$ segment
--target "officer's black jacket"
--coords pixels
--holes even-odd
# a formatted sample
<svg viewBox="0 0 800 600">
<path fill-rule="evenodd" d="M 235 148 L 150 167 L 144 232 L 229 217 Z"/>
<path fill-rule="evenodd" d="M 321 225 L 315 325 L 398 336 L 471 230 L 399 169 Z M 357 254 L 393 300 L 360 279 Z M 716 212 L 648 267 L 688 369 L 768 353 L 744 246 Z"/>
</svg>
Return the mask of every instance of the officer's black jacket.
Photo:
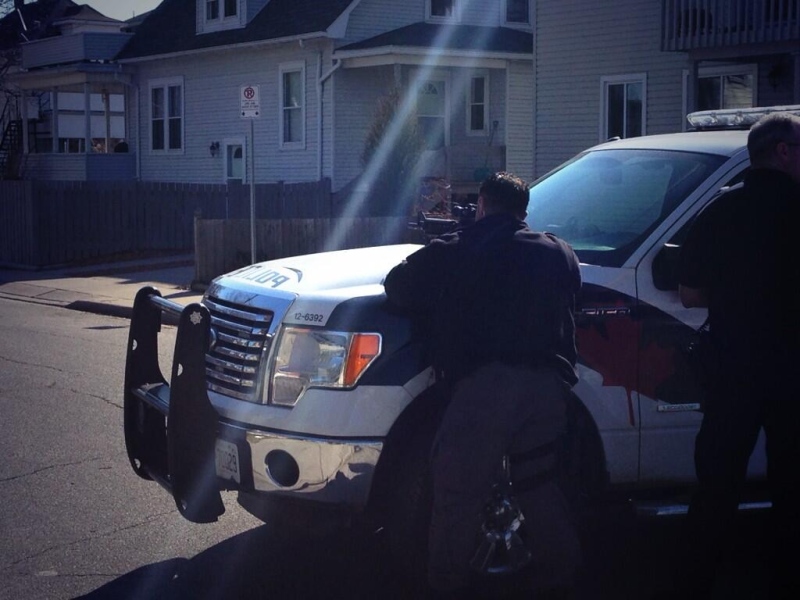
<svg viewBox="0 0 800 600">
<path fill-rule="evenodd" d="M 751 371 L 767 376 L 772 372 L 797 368 L 800 334 L 800 319 L 797 307 L 800 302 L 799 265 L 795 253 L 800 205 L 800 186 L 785 173 L 763 168 L 752 170 L 746 174 L 743 187 L 724 193 L 701 211 L 681 248 L 679 280 L 684 286 L 706 289 L 709 301 L 709 319 L 713 337 L 724 363 L 734 372 Z"/>
<path fill-rule="evenodd" d="M 577 258 L 569 245 L 551 234 L 531 231 L 525 222 L 507 214 L 487 215 L 471 226 L 435 239 L 392 269 L 385 279 L 384 286 L 389 302 L 426 320 L 433 364 L 451 381 L 457 380 L 481 365 L 496 360 L 511 364 L 555 367 L 570 386 L 577 381 L 573 314 L 576 296 L 581 286 L 581 278 Z"/>
</svg>

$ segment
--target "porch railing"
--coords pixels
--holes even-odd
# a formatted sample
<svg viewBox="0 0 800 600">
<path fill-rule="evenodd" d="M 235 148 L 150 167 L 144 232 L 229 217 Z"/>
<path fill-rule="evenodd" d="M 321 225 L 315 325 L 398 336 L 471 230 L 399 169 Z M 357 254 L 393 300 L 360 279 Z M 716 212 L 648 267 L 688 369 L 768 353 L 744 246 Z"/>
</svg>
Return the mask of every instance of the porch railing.
<svg viewBox="0 0 800 600">
<path fill-rule="evenodd" d="M 662 51 L 685 51 L 704 48 L 718 48 L 750 44 L 796 41 L 800 35 L 800 0 L 662 0 Z"/>
</svg>

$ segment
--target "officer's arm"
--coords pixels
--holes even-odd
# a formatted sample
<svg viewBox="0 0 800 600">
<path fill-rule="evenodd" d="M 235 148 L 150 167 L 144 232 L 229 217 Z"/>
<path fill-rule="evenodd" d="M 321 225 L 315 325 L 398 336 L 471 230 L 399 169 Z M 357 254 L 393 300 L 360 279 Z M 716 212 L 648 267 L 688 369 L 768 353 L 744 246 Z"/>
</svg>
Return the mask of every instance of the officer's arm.
<svg viewBox="0 0 800 600">
<path fill-rule="evenodd" d="M 413 254 L 392 269 L 387 275 L 384 281 L 384 287 L 388 300 L 395 306 L 406 311 L 417 312 L 424 312 L 432 309 L 433 299 L 439 296 L 439 287 L 442 282 L 441 271 L 444 258 L 441 245 L 434 241 Z"/>
</svg>

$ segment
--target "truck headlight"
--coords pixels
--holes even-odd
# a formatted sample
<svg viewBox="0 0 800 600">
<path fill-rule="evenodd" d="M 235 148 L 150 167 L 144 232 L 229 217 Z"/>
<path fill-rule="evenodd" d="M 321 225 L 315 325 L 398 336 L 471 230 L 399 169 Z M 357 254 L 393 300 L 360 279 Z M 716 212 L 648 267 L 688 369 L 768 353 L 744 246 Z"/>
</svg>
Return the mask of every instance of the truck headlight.
<svg viewBox="0 0 800 600">
<path fill-rule="evenodd" d="M 380 354 L 382 340 L 380 334 L 332 331 L 290 326 L 285 326 L 280 332 L 270 371 L 269 402 L 276 405 L 294 406 L 304 391 L 310 387 L 345 388 L 354 386 L 362 374 Z"/>
</svg>

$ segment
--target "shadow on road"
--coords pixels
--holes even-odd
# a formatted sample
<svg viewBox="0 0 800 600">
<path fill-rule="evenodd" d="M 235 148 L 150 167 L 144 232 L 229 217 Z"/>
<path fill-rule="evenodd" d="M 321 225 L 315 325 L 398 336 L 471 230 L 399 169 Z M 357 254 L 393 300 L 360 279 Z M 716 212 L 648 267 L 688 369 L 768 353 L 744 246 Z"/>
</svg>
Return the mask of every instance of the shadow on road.
<svg viewBox="0 0 800 600">
<path fill-rule="evenodd" d="M 335 598 L 372 599 L 377 598 L 396 599 L 413 597 L 403 583 L 391 570 L 378 538 L 365 532 L 347 531 L 320 537 L 276 537 L 266 525 L 238 535 L 212 547 L 191 559 L 177 558 L 144 566 L 124 575 L 80 598 L 84 600 L 139 600 L 146 599 L 173 600 L 232 599 Z"/>
<path fill-rule="evenodd" d="M 314 535 L 278 535 L 265 525 L 230 538 L 190 559 L 177 558 L 145 566 L 128 573 L 84 596 L 80 600 L 240 600 L 333 598 L 399 600 L 419 598 L 421 594 L 394 572 L 380 537 L 357 528 Z M 583 532 L 586 563 L 575 600 L 647 600 L 681 577 L 681 538 L 682 517 L 648 521 L 634 518 L 628 510 L 616 508 L 600 515 L 585 525 Z M 731 559 L 720 574 L 713 599 L 750 600 L 763 597 L 766 554 L 763 537 L 766 516 L 762 514 L 741 518 L 737 546 L 731 549 Z"/>
</svg>

